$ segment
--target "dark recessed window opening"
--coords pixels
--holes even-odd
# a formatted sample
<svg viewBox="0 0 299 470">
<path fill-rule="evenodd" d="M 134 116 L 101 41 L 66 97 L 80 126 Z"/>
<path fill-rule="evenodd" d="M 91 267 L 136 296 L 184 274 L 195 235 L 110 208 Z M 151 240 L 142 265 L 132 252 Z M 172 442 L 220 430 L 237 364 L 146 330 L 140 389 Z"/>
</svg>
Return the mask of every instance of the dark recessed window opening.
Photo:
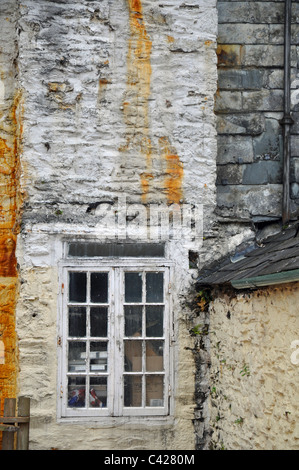
<svg viewBox="0 0 299 470">
<path fill-rule="evenodd" d="M 72 242 L 68 244 L 68 256 L 71 257 L 83 258 L 106 257 L 129 257 L 138 258 L 149 257 L 153 258 L 165 256 L 165 244 L 157 244 L 138 243 L 134 244 L 126 243 L 113 244 L 90 242 L 92 243 L 82 242 Z"/>
</svg>

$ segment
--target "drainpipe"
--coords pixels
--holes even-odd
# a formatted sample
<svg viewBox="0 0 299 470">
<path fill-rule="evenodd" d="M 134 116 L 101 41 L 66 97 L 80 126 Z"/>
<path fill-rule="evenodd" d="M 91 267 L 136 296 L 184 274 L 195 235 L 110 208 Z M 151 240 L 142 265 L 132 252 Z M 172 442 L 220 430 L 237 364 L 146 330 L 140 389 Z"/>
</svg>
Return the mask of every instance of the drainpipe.
<svg viewBox="0 0 299 470">
<path fill-rule="evenodd" d="M 285 35 L 284 44 L 284 114 L 280 123 L 283 127 L 283 197 L 282 220 L 284 226 L 290 219 L 290 128 L 294 121 L 293 120 L 290 114 L 290 57 L 291 35 L 291 16 L 292 0 L 285 0 L 285 30 L 284 37 Z"/>
</svg>

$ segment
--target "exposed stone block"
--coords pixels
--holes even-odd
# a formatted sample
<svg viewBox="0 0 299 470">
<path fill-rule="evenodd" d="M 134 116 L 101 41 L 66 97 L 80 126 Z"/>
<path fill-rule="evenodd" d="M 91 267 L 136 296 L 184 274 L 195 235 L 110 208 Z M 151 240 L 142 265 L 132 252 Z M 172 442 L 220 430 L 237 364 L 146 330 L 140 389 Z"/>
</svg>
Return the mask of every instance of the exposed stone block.
<svg viewBox="0 0 299 470">
<path fill-rule="evenodd" d="M 243 101 L 242 100 L 243 110 L 246 111 L 252 112 L 255 111 L 283 111 L 283 104 L 284 94 L 283 90 L 268 90 L 264 89 L 260 91 L 245 91 L 242 93 Z"/>
<path fill-rule="evenodd" d="M 218 85 L 221 90 L 225 89 L 238 90 L 260 90 L 266 83 L 267 75 L 265 70 L 257 69 L 219 69 L 218 76 Z"/>
<path fill-rule="evenodd" d="M 218 39 L 219 43 L 224 44 L 267 44 L 269 41 L 269 25 L 265 24 L 255 24 L 249 25 L 248 23 L 244 23 L 232 24 L 226 23 L 224 24 L 219 24 L 218 33 Z"/>
<path fill-rule="evenodd" d="M 225 66 L 229 67 L 241 65 L 241 51 L 242 49 L 240 45 L 236 44 L 232 45 L 222 44 L 218 44 L 217 50 L 218 64 L 220 66 Z"/>
<path fill-rule="evenodd" d="M 278 2 L 227 2 L 220 1 L 222 2 L 218 2 L 219 20 L 220 23 L 252 23 L 256 24 L 261 23 L 282 23 L 284 20 L 284 3 Z"/>
<path fill-rule="evenodd" d="M 217 164 L 238 163 L 247 163 L 253 161 L 253 151 L 252 136 L 221 136 L 221 134 L 218 138 L 218 147 Z"/>
<path fill-rule="evenodd" d="M 244 165 L 243 174 L 242 184 L 246 185 L 249 184 L 277 184 L 282 183 L 282 163 L 279 161 L 260 161 L 255 163 Z"/>
<path fill-rule="evenodd" d="M 268 81 L 268 87 L 271 88 L 283 88 L 283 81 L 284 73 L 283 69 L 275 69 L 270 71 L 269 70 Z"/>
<path fill-rule="evenodd" d="M 280 124 L 278 120 L 270 119 L 266 119 L 265 124 L 265 128 L 264 133 L 259 136 L 257 136 L 253 139 L 254 157 L 255 160 L 280 160 L 282 157 L 282 134 L 281 136 L 282 129 Z"/>
<path fill-rule="evenodd" d="M 218 166 L 217 171 L 217 184 L 220 185 L 257 185 L 278 184 L 282 183 L 282 163 L 278 161 L 260 161 L 258 162 L 238 165 L 234 164 L 222 165 Z"/>
<path fill-rule="evenodd" d="M 217 198 L 219 210 L 223 217 L 235 217 L 239 219 L 251 218 L 257 221 L 269 220 L 281 217 L 281 205 L 282 189 L 281 185 L 275 184 L 270 185 L 223 185 L 217 187 Z"/>
<path fill-rule="evenodd" d="M 215 105 L 215 111 L 218 112 L 229 112 L 240 111 L 242 108 L 242 97 L 241 92 L 237 91 L 220 91 L 216 94 Z"/>
<path fill-rule="evenodd" d="M 291 182 L 294 182 L 299 183 L 299 158 L 291 158 L 290 166 L 291 176 Z"/>
<path fill-rule="evenodd" d="M 265 120 L 263 114 L 253 113 L 246 114 L 217 115 L 217 130 L 219 134 L 234 134 L 255 135 L 259 135 L 264 131 L 265 127 Z"/>
<path fill-rule="evenodd" d="M 244 45 L 242 51 L 242 65 L 247 66 L 272 67 L 283 67 L 284 63 L 284 49 L 282 45 Z"/>
<path fill-rule="evenodd" d="M 222 165 L 217 168 L 217 184 L 220 185 L 226 185 L 228 184 L 233 185 L 237 185 L 242 183 L 242 175 L 243 171 L 242 169 L 242 165 L 229 164 L 227 165 Z"/>
<path fill-rule="evenodd" d="M 292 135 L 291 138 L 291 153 L 292 157 L 299 157 L 299 135 Z"/>
</svg>

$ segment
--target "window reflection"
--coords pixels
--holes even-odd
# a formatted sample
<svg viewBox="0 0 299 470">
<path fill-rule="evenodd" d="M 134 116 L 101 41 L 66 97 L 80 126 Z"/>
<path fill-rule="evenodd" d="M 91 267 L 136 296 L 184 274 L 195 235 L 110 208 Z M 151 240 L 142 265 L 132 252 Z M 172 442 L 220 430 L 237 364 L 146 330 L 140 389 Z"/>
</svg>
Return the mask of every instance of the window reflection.
<svg viewBox="0 0 299 470">
<path fill-rule="evenodd" d="M 164 386 L 164 376 L 160 375 L 152 375 L 146 377 L 146 406 L 151 407 L 164 406 L 163 394 Z"/>
<path fill-rule="evenodd" d="M 86 284 L 87 274 L 84 272 L 69 272 L 69 298 L 70 302 L 77 302 L 82 303 L 86 302 Z"/>
<path fill-rule="evenodd" d="M 146 302 L 151 303 L 156 303 L 163 302 L 163 273 L 161 272 L 150 272 L 146 273 Z"/>
<path fill-rule="evenodd" d="M 90 310 L 90 333 L 92 337 L 107 337 L 108 331 L 108 308 L 106 307 L 91 307 Z"/>
<path fill-rule="evenodd" d="M 125 341 L 125 360 L 124 358 L 125 366 L 125 371 L 127 372 L 131 371 L 133 372 L 137 372 L 142 371 L 142 341 Z"/>
<path fill-rule="evenodd" d="M 149 340 L 151 341 L 146 341 L 146 370 L 150 372 L 164 371 L 163 370 L 163 353 L 164 343 L 163 341 L 159 341 Z"/>
<path fill-rule="evenodd" d="M 90 277 L 91 287 L 90 297 L 92 303 L 107 303 L 108 301 L 108 273 L 91 273 Z"/>
<path fill-rule="evenodd" d="M 142 380 L 141 376 L 131 376 L 125 375 L 124 378 L 124 406 L 129 407 L 138 407 L 142 406 Z"/>
<path fill-rule="evenodd" d="M 125 274 L 125 302 L 128 303 L 142 302 L 142 273 L 134 273 L 128 272 L 126 273 Z"/>
<path fill-rule="evenodd" d="M 125 336 L 130 336 L 134 337 L 141 336 L 142 334 L 142 319 L 143 307 L 141 306 L 133 306 L 131 305 L 127 306 L 128 305 L 124 306 L 125 326 Z"/>
<path fill-rule="evenodd" d="M 162 306 L 158 306 L 154 305 L 156 306 L 146 306 L 146 336 L 151 337 L 149 336 L 156 337 L 162 337 L 163 335 L 163 327 L 164 307 Z"/>
<path fill-rule="evenodd" d="M 85 337 L 86 335 L 86 308 L 84 307 L 75 307 L 71 306 L 73 307 L 69 307 L 69 336 L 80 337 Z"/>
</svg>

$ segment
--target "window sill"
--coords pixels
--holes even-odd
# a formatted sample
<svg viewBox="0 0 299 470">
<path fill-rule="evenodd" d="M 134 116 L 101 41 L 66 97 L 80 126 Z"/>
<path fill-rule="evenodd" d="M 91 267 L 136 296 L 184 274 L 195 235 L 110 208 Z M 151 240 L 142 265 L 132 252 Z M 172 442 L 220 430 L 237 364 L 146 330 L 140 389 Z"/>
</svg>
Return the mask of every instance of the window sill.
<svg viewBox="0 0 299 470">
<path fill-rule="evenodd" d="M 174 424 L 175 418 L 172 416 L 157 416 L 145 415 L 143 416 L 132 416 L 110 417 L 83 417 L 81 418 L 75 417 L 57 418 L 57 424 L 74 425 L 96 428 L 107 427 L 117 427 L 130 424 L 135 425 L 166 426 Z"/>
</svg>

